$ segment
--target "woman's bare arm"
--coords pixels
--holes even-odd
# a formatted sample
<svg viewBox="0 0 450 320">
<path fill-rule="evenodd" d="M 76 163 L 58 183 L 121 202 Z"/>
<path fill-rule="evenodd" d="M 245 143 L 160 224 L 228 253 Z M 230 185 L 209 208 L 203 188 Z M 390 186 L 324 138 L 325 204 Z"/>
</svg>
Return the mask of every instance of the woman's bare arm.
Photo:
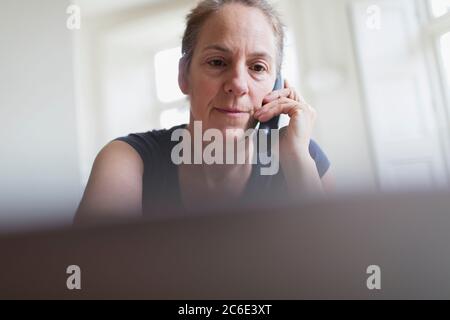
<svg viewBox="0 0 450 320">
<path fill-rule="evenodd" d="M 96 222 L 140 217 L 142 214 L 142 180 L 144 168 L 143 162 L 140 156 L 131 146 L 124 142 L 120 141 L 113 141 L 104 147 L 99 153 L 95 159 L 88 183 L 78 209 L 74 220 L 75 224 L 92 223 Z"/>
</svg>

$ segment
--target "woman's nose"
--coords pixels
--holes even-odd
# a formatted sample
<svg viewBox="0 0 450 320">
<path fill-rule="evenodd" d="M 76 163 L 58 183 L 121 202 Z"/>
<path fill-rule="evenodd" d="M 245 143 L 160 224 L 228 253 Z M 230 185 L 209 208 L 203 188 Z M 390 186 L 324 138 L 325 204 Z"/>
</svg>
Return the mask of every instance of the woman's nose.
<svg viewBox="0 0 450 320">
<path fill-rule="evenodd" d="M 232 94 L 236 96 L 240 96 L 244 95 L 248 93 L 248 83 L 247 74 L 245 69 L 241 67 L 239 69 L 238 67 L 231 71 L 231 72 L 229 77 L 226 82 L 224 86 L 224 89 L 227 94 Z"/>
</svg>

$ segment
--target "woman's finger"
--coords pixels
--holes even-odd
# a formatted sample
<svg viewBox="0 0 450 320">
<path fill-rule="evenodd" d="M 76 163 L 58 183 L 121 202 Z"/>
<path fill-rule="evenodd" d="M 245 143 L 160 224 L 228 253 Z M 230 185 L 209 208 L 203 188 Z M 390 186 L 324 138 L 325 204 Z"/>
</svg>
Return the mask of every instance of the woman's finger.
<svg viewBox="0 0 450 320">
<path fill-rule="evenodd" d="M 298 104 L 301 108 L 305 107 L 309 107 L 309 103 L 308 105 L 304 100 L 300 98 L 299 101 L 292 99 L 284 97 L 279 97 L 281 98 L 272 101 L 264 105 L 260 108 L 254 113 L 255 117 L 265 112 L 269 109 L 270 109 L 274 106 L 276 106 L 281 102 L 292 101 Z"/>
<path fill-rule="evenodd" d="M 293 89 L 291 88 L 283 88 L 285 89 L 276 90 L 272 92 L 265 97 L 263 101 L 263 103 L 269 103 L 273 101 L 277 100 L 284 97 L 287 98 L 293 95 Z"/>
<path fill-rule="evenodd" d="M 285 88 L 278 90 L 274 91 L 269 94 L 264 98 L 263 103 L 269 103 L 284 97 L 287 98 L 303 103 L 305 103 L 304 99 L 303 98 L 300 94 L 298 94 L 294 88 L 289 86 L 289 84 L 286 79 L 284 82 Z"/>
<path fill-rule="evenodd" d="M 281 114 L 286 114 L 290 117 L 294 116 L 295 113 L 299 112 L 307 106 L 303 104 L 303 106 L 296 101 L 286 98 L 281 98 L 280 100 L 270 103 L 266 105 L 255 113 L 255 117 L 261 122 L 265 122 Z"/>
</svg>

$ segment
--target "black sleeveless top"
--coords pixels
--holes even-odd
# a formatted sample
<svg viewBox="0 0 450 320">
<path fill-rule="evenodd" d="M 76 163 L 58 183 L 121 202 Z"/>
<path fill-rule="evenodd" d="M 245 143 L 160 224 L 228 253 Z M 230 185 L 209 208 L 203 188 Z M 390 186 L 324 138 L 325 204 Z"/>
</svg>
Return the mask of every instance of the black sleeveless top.
<svg viewBox="0 0 450 320">
<path fill-rule="evenodd" d="M 114 140 L 126 142 L 136 150 L 143 160 L 144 165 L 143 186 L 142 205 L 144 214 L 148 214 L 157 211 L 165 210 L 176 211 L 183 210 L 178 178 L 178 169 L 171 159 L 171 154 L 172 150 L 180 141 L 171 141 L 172 133 L 177 129 L 181 129 L 186 127 L 186 125 L 179 125 L 170 129 L 156 130 L 143 133 L 132 133 L 125 137 L 121 137 Z M 252 168 L 250 178 L 242 195 L 239 201 L 233 203 L 231 206 L 253 206 L 256 204 L 260 205 L 266 201 L 268 205 L 282 202 L 287 189 L 285 184 L 281 166 L 278 173 L 272 176 L 265 176 L 260 174 L 261 164 L 254 164 Z M 330 163 L 327 157 L 317 144 L 312 139 L 309 148 L 310 155 L 314 159 L 320 177 L 322 177 L 330 167 Z"/>
</svg>

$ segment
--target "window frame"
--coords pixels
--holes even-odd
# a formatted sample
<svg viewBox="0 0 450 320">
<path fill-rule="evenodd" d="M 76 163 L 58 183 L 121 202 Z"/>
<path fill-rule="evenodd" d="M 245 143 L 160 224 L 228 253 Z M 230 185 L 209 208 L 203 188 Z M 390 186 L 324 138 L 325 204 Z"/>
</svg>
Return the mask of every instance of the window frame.
<svg viewBox="0 0 450 320">
<path fill-rule="evenodd" d="M 445 73 L 445 67 L 441 51 L 440 41 L 442 36 L 450 32 L 450 11 L 446 14 L 439 17 L 435 17 L 432 12 L 431 1 L 429 0 L 423 0 L 422 4 L 426 9 L 426 15 L 424 35 L 429 45 L 430 43 L 431 50 L 433 55 L 434 63 L 438 76 L 438 85 L 442 94 L 446 110 L 448 115 L 448 119 L 450 119 L 450 94 L 447 88 L 450 87 L 450 81 Z"/>
<path fill-rule="evenodd" d="M 188 98 L 186 96 L 174 101 L 168 102 L 161 101 L 158 96 L 156 83 L 157 81 L 156 66 L 155 68 L 156 55 L 162 51 L 173 49 L 179 47 L 178 39 L 174 38 L 164 43 L 160 43 L 159 45 L 154 47 L 151 51 L 150 57 L 151 61 L 151 67 L 152 81 L 151 96 L 152 104 L 151 108 L 152 112 L 155 116 L 157 122 L 157 126 L 153 126 L 157 129 L 167 129 L 161 122 L 161 117 L 163 113 L 169 110 L 180 110 L 185 109 L 189 102 Z"/>
<path fill-rule="evenodd" d="M 450 32 L 450 12 L 442 16 L 437 17 L 432 14 L 431 0 L 416 0 L 416 6 L 422 26 L 422 31 L 421 40 L 425 47 L 424 49 L 430 76 L 435 110 L 437 116 L 442 145 L 446 158 L 447 171 L 450 175 L 450 93 L 448 89 L 450 85 L 450 79 L 446 80 L 445 68 L 444 63 L 440 49 L 440 38 L 448 32 Z"/>
<path fill-rule="evenodd" d="M 426 2 L 428 16 L 430 20 L 439 19 L 439 18 L 450 14 L 450 10 L 445 14 L 441 16 L 434 16 L 434 15 L 432 11 L 432 0 L 425 0 Z"/>
</svg>

